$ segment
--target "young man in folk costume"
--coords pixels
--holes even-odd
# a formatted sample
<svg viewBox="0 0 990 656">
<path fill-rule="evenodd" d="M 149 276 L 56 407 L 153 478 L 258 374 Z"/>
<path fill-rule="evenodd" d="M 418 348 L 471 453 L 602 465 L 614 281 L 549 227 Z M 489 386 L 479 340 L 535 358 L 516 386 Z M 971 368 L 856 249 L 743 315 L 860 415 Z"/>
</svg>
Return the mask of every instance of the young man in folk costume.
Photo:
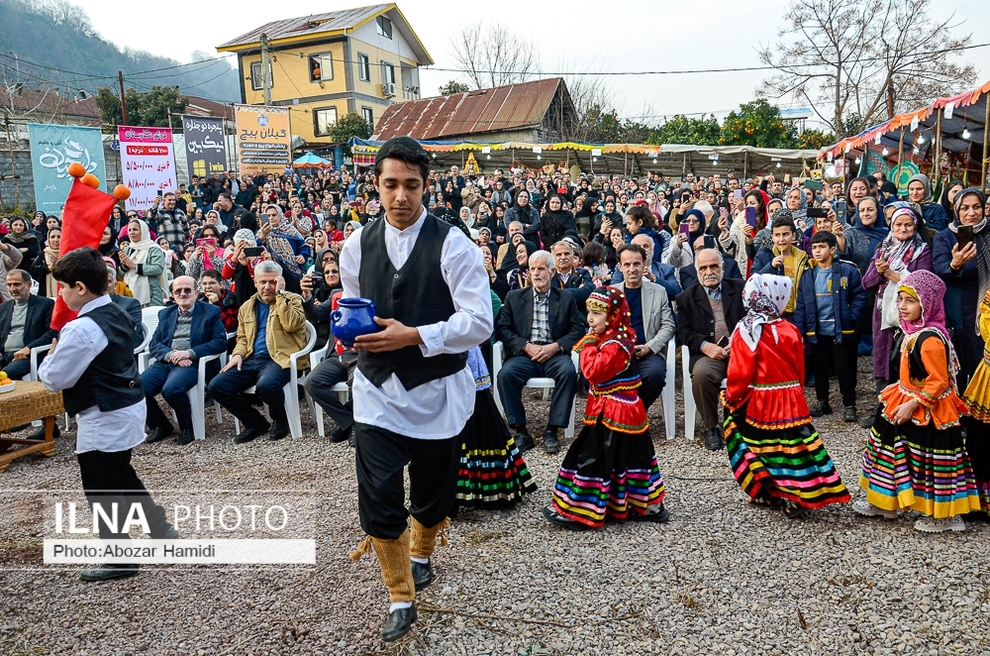
<svg viewBox="0 0 990 656">
<path fill-rule="evenodd" d="M 387 642 L 407 634 L 416 620 L 415 591 L 433 581 L 430 560 L 438 533 L 444 526 L 455 497 L 459 451 L 457 439 L 473 410 L 475 382 L 467 363 L 467 351 L 490 337 L 494 325 L 487 276 L 479 249 L 461 232 L 428 213 L 421 203 L 429 172 L 429 158 L 421 146 L 406 136 L 386 141 L 376 156 L 375 181 L 387 218 L 359 229 L 346 241 L 339 260 L 344 297 L 366 297 L 375 302 L 379 332 L 358 337 L 354 344 L 359 353 L 353 388 L 359 515 L 366 538 L 352 556 L 355 560 L 374 547 L 390 596 L 389 617 L 380 635 Z M 409 465 L 410 509 L 404 506 L 403 469 Z M 411 513 L 411 530 L 406 524 Z"/>
</svg>

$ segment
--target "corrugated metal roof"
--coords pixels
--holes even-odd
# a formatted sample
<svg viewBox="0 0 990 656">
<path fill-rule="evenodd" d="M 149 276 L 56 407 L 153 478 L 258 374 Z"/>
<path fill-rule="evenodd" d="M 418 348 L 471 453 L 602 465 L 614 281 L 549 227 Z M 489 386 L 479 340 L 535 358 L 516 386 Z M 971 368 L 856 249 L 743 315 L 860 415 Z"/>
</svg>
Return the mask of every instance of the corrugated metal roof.
<svg viewBox="0 0 990 656">
<path fill-rule="evenodd" d="M 219 46 L 218 49 L 258 43 L 263 32 L 271 42 L 283 38 L 322 34 L 352 28 L 392 7 L 392 4 L 381 4 L 318 14 L 270 22 Z"/>
<path fill-rule="evenodd" d="M 385 140 L 397 136 L 409 136 L 421 140 L 435 140 L 456 136 L 508 130 L 541 125 L 559 87 L 564 82 L 560 77 L 541 80 L 400 103 L 389 106 L 379 120 L 373 140 Z"/>
</svg>

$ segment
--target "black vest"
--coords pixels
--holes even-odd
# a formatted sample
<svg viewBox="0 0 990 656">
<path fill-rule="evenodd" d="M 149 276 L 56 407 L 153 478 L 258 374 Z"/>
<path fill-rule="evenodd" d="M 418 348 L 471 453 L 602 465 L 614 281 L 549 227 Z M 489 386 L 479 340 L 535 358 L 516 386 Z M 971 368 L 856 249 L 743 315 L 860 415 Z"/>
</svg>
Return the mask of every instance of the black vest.
<svg viewBox="0 0 990 656">
<path fill-rule="evenodd" d="M 130 406 L 142 400 L 144 395 L 134 356 L 134 335 L 133 322 L 128 315 L 115 304 L 109 303 L 87 312 L 84 316 L 92 319 L 107 336 L 108 346 L 97 355 L 74 386 L 62 391 L 65 410 L 72 416 L 96 404 L 103 413 Z"/>
<path fill-rule="evenodd" d="M 428 213 L 405 266 L 397 271 L 389 259 L 385 243 L 386 220 L 375 221 L 363 229 L 360 237 L 362 258 L 359 274 L 361 294 L 375 302 L 378 317 L 395 319 L 407 326 L 416 327 L 448 320 L 455 311 L 449 288 L 443 278 L 440 264 L 443 243 L 451 227 Z M 366 378 L 379 387 L 394 373 L 407 391 L 424 383 L 454 374 L 466 367 L 467 353 L 443 354 L 427 358 L 423 356 L 420 347 L 416 345 L 389 352 L 376 353 L 360 350 L 357 366 Z"/>
</svg>

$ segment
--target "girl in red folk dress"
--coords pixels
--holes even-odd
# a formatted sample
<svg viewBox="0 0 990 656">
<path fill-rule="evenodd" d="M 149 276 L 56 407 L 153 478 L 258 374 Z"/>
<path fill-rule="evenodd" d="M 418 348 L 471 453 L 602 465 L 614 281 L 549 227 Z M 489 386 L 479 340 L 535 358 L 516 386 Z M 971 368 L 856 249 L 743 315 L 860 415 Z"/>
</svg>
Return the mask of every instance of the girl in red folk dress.
<svg viewBox="0 0 990 656">
<path fill-rule="evenodd" d="M 811 422 L 811 418 L 802 387 L 805 372 L 802 339 L 796 326 L 779 318 L 791 296 L 792 281 L 788 277 L 755 273 L 744 286 L 743 297 L 748 313 L 737 325 L 730 343 L 730 358 L 723 401 L 729 413 L 725 423 L 725 433 L 730 463 L 735 479 L 754 505 L 783 508 L 785 515 L 793 518 L 829 504 L 849 502 L 850 496 Z"/>
<path fill-rule="evenodd" d="M 550 523 L 574 530 L 601 527 L 607 519 L 664 522 L 670 517 L 663 504 L 665 490 L 649 431 L 648 417 L 636 390 L 641 384 L 635 357 L 635 334 L 630 325 L 630 312 L 623 292 L 613 288 L 600 288 L 592 293 L 586 303 L 591 331 L 572 349 L 580 354 L 580 369 L 590 388 L 581 432 L 565 455 L 557 477 L 551 504 L 543 509 L 543 515 Z"/>
</svg>

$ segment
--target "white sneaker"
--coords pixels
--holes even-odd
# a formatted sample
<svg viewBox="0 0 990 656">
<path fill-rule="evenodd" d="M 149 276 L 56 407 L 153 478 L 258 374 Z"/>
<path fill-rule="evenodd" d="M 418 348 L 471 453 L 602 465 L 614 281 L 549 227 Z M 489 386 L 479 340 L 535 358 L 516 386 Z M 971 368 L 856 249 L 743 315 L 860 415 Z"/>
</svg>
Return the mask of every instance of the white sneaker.
<svg viewBox="0 0 990 656">
<path fill-rule="evenodd" d="M 962 518 L 958 516 L 944 519 L 935 519 L 931 517 L 925 517 L 915 522 L 914 527 L 917 530 L 928 533 L 938 533 L 948 531 L 964 531 L 966 527 Z"/>
<path fill-rule="evenodd" d="M 863 499 L 855 501 L 852 505 L 852 510 L 859 514 L 870 517 L 882 517 L 886 519 L 898 519 L 898 512 L 895 510 L 885 510 L 871 504 Z"/>
</svg>

